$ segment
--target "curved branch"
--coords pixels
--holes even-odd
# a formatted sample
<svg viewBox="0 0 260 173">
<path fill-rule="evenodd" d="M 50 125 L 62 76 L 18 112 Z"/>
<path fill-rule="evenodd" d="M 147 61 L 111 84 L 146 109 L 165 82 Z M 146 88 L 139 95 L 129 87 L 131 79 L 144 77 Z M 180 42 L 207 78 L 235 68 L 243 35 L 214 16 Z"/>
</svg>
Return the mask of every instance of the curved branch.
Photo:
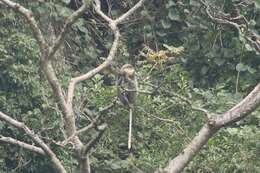
<svg viewBox="0 0 260 173">
<path fill-rule="evenodd" d="M 226 126 L 230 124 L 238 121 L 244 118 L 260 106 L 260 83 L 258 83 L 256 87 L 239 103 L 231 109 L 220 116 L 217 117 L 211 120 L 211 125 L 218 127 Z"/>
<path fill-rule="evenodd" d="M 108 22 L 109 26 L 112 31 L 114 35 L 114 40 L 108 56 L 104 62 L 100 65 L 94 69 L 91 70 L 85 74 L 82 75 L 71 79 L 70 83 L 69 83 L 67 99 L 67 104 L 71 109 L 72 105 L 74 94 L 76 84 L 85 80 L 87 80 L 89 79 L 101 71 L 106 68 L 110 65 L 114 58 L 118 48 L 120 35 L 119 30 L 117 26 L 120 22 L 124 20 L 128 17 L 143 4 L 145 0 L 141 0 L 133 7 L 127 12 L 120 17 L 118 19 L 114 20 L 110 18 L 102 12 L 101 7 L 100 0 L 95 0 L 95 6 L 94 4 L 95 10 L 104 20 Z"/>
<path fill-rule="evenodd" d="M 100 65 L 96 68 L 92 70 L 91 70 L 85 74 L 81 76 L 77 77 L 71 79 L 68 90 L 67 103 L 67 104 L 71 106 L 72 104 L 73 99 L 74 95 L 75 85 L 80 82 L 85 80 L 89 79 L 104 69 L 109 66 L 111 62 L 112 62 L 115 55 L 117 51 L 119 43 L 119 38 L 120 36 L 119 31 L 116 31 L 115 36 L 115 38 L 111 48 L 108 56 L 106 60 Z"/>
<path fill-rule="evenodd" d="M 123 22 L 126 22 L 124 21 L 128 19 L 127 18 L 131 15 L 139 8 L 144 4 L 145 0 L 141 0 L 137 3 L 130 9 L 125 13 L 115 20 L 116 23 L 119 24 Z"/>
<path fill-rule="evenodd" d="M 61 162 L 56 156 L 53 152 L 44 141 L 41 140 L 37 134 L 36 134 L 31 130 L 23 123 L 16 120 L 5 114 L 0 111 L 0 120 L 2 120 L 14 126 L 19 129 L 23 130 L 27 135 L 41 147 L 46 154 L 48 156 L 49 156 L 56 169 L 61 173 L 67 173 L 67 172 L 63 166 Z"/>
<path fill-rule="evenodd" d="M 88 6 L 88 2 L 87 4 L 86 0 L 83 0 L 83 4 L 79 9 L 69 16 L 65 22 L 65 23 L 61 31 L 56 40 L 51 47 L 49 53 L 47 57 L 47 59 L 51 59 L 56 52 L 60 46 L 69 28 L 77 19 L 83 15 L 86 10 Z"/>
<path fill-rule="evenodd" d="M 40 48 L 41 52 L 44 56 L 47 54 L 47 45 L 42 33 L 33 15 L 32 11 L 29 10 L 24 7 L 18 3 L 12 2 L 14 1 L 6 0 L 0 0 L 0 2 L 4 3 L 6 5 L 11 8 L 15 11 L 16 11 L 20 13 L 26 18 L 30 25 L 33 32 L 34 36 L 36 39 Z"/>
<path fill-rule="evenodd" d="M 114 22 L 113 21 L 113 19 L 112 19 L 105 14 L 101 11 L 101 5 L 100 0 L 95 0 L 95 2 L 94 0 L 95 4 L 94 6 L 95 10 L 97 13 L 98 14 L 108 23 Z"/>
<path fill-rule="evenodd" d="M 182 171 L 199 151 L 204 144 L 206 144 L 209 139 L 222 127 L 226 126 L 230 124 L 238 121 L 244 118 L 248 115 L 258 107 L 260 106 L 260 83 L 258 83 L 256 87 L 239 103 L 231 109 L 224 113 L 218 116 L 209 119 L 208 122 L 202 128 L 199 132 L 197 136 L 195 136 L 191 142 L 179 155 L 169 162 L 168 166 L 163 170 L 158 170 L 157 173 L 178 173 Z"/>
</svg>

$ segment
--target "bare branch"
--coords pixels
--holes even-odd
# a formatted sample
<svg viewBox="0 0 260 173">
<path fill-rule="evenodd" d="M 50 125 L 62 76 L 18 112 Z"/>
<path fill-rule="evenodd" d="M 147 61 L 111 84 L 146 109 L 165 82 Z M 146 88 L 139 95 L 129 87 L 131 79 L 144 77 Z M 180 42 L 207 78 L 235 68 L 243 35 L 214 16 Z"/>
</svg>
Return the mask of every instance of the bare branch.
<svg viewBox="0 0 260 173">
<path fill-rule="evenodd" d="M 228 25 L 235 28 L 239 33 L 241 35 L 253 46 L 258 53 L 260 53 L 260 37 L 254 30 L 249 27 L 248 28 L 249 23 L 245 16 L 238 14 L 238 16 L 231 18 L 229 14 L 224 13 L 220 11 L 217 12 L 218 15 L 220 15 L 216 17 L 211 14 L 210 10 L 211 10 L 209 5 L 205 2 L 203 0 L 199 0 L 199 1 L 206 9 L 206 13 L 210 19 L 214 22 L 218 24 L 221 24 Z M 241 32 L 240 28 L 244 28 L 242 27 L 246 28 L 246 32 L 244 33 Z M 241 22 L 237 24 L 236 21 L 240 21 Z M 239 24 L 241 23 L 242 22 L 242 24 Z M 227 17 L 228 15 L 228 19 Z"/>
<path fill-rule="evenodd" d="M 115 20 L 116 23 L 119 24 L 125 21 L 130 16 L 139 8 L 144 4 L 145 0 L 140 0 L 138 3 L 125 13 Z"/>
<path fill-rule="evenodd" d="M 64 146 L 71 142 L 71 141 L 74 137 L 80 135 L 78 134 L 86 132 L 96 127 L 97 126 L 97 122 L 101 115 L 100 114 L 108 110 L 114 106 L 117 99 L 117 96 L 110 104 L 104 107 L 102 107 L 100 108 L 98 113 L 97 114 L 97 115 L 93 120 L 89 119 L 91 122 L 90 124 L 76 131 L 70 136 L 65 140 L 61 142 L 59 142 L 57 143 L 61 145 Z"/>
<path fill-rule="evenodd" d="M 24 7 L 18 3 L 12 2 L 14 1 L 6 0 L 0 0 L 0 2 L 1 2 L 7 5 L 7 6 L 20 13 L 26 18 L 30 25 L 32 29 L 34 36 L 36 39 L 43 55 L 46 55 L 47 53 L 47 45 L 42 33 L 33 15 L 32 11 L 29 10 Z"/>
<path fill-rule="evenodd" d="M 199 151 L 204 144 L 206 144 L 209 139 L 222 127 L 238 121 L 244 118 L 248 115 L 258 107 L 260 106 L 260 83 L 258 83 L 256 87 L 239 103 L 231 109 L 221 115 L 210 118 L 209 120 L 202 128 L 199 132 L 197 136 L 195 136 L 193 140 L 191 142 L 179 155 L 169 162 L 168 166 L 163 170 L 158 170 L 157 173 L 178 173 L 182 171 Z"/>
<path fill-rule="evenodd" d="M 219 18 L 213 17 L 210 12 L 208 6 L 206 9 L 206 12 L 210 19 L 216 22 L 216 23 L 229 25 L 235 27 L 233 28 L 237 28 L 236 29 L 241 35 L 240 27 L 237 23 L 230 21 Z"/>
<path fill-rule="evenodd" d="M 118 48 L 120 35 L 118 30 L 116 30 L 114 34 L 115 36 L 115 38 L 111 48 L 108 56 L 106 60 L 100 65 L 96 68 L 92 70 L 91 70 L 85 74 L 81 76 L 74 78 L 71 79 L 68 90 L 68 94 L 67 101 L 68 105 L 72 105 L 73 98 L 74 96 L 75 85 L 80 82 L 85 80 L 89 79 L 104 69 L 110 65 L 113 60 Z"/>
<path fill-rule="evenodd" d="M 86 10 L 88 6 L 88 2 L 87 4 L 86 0 L 83 0 L 83 4 L 79 9 L 69 16 L 65 22 L 65 23 L 59 35 L 53 45 L 51 46 L 47 59 L 51 59 L 56 52 L 60 46 L 65 37 L 66 34 L 69 28 L 79 17 L 83 15 Z"/>
<path fill-rule="evenodd" d="M 246 116 L 252 112 L 258 107 L 260 106 L 260 83 L 258 83 L 258 84 L 243 100 L 231 109 L 220 116 L 216 117 L 216 118 L 211 120 L 211 121 L 213 124 L 212 125 L 219 127 L 225 126 L 230 124 L 231 123 L 236 122 L 242 119 Z"/>
<path fill-rule="evenodd" d="M 70 136 L 65 140 L 61 142 L 60 141 L 61 145 L 63 145 L 64 146 L 68 144 L 73 138 L 79 134 L 87 131 L 93 128 L 94 128 L 94 124 L 92 121 L 89 125 L 77 131 L 73 134 Z"/>
<path fill-rule="evenodd" d="M 21 129 L 33 140 L 41 147 L 46 154 L 48 156 L 49 156 L 52 162 L 56 168 L 60 173 L 67 173 L 67 172 L 63 166 L 61 162 L 56 156 L 50 148 L 41 140 L 37 134 L 36 134 L 31 130 L 23 123 L 16 120 L 5 114 L 0 111 L 0 119 L 14 126 L 19 129 Z"/>
<path fill-rule="evenodd" d="M 207 110 L 203 108 L 195 106 L 190 99 L 178 94 L 162 88 L 160 86 L 152 85 L 154 84 L 144 83 L 147 85 L 152 87 L 158 92 L 160 91 L 163 95 L 169 97 L 173 97 L 177 98 L 181 100 L 187 104 L 189 105 L 192 110 L 201 112 L 207 116 L 207 118 L 210 118 L 211 117 L 211 113 Z M 147 92 L 141 91 L 141 93 L 153 94 L 153 92 Z M 171 98 L 170 98 L 171 100 L 173 99 Z"/>
<path fill-rule="evenodd" d="M 74 96 L 74 92 L 76 84 L 82 81 L 89 79 L 101 71 L 109 66 L 112 62 L 114 58 L 117 51 L 119 42 L 120 34 L 117 26 L 121 21 L 126 19 L 128 17 L 137 9 L 144 3 L 144 0 L 140 0 L 137 4 L 126 13 L 116 20 L 114 20 L 105 15 L 101 10 L 101 5 L 99 0 L 95 0 L 95 9 L 98 14 L 106 21 L 107 21 L 114 35 L 114 40 L 108 56 L 104 62 L 96 68 L 92 70 L 91 70 L 85 74 L 71 79 L 70 83 L 69 83 L 67 99 L 67 105 L 70 107 L 72 107 L 73 98 Z"/>
<path fill-rule="evenodd" d="M 20 147 L 31 151 L 42 155 L 45 155 L 45 152 L 40 148 L 33 145 L 29 144 L 26 143 L 10 137 L 7 137 L 0 135 L 0 141 L 11 144 L 16 145 Z"/>
<path fill-rule="evenodd" d="M 114 21 L 101 11 L 101 5 L 100 0 L 96 0 L 94 1 L 95 3 L 94 8 L 95 6 L 95 10 L 108 24 L 109 22 L 109 24 L 113 22 Z"/>
<path fill-rule="evenodd" d="M 188 164 L 199 151 L 203 145 L 207 143 L 208 139 L 217 131 L 212 129 L 206 124 L 199 132 L 198 134 L 179 155 L 169 162 L 168 166 L 163 170 L 159 170 L 155 172 L 157 173 L 180 173 Z"/>
</svg>

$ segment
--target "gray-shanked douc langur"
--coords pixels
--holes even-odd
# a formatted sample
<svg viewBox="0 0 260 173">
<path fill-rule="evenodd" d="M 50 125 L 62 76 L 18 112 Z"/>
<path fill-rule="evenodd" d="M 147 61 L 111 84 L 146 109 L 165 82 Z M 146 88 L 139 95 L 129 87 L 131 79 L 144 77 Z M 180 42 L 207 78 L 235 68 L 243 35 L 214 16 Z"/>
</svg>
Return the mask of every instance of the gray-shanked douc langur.
<svg viewBox="0 0 260 173">
<path fill-rule="evenodd" d="M 132 120 L 134 104 L 136 99 L 137 93 L 137 80 L 135 75 L 135 71 L 134 67 L 130 64 L 124 64 L 119 71 L 119 73 L 117 83 L 117 91 L 118 97 L 123 104 L 129 108 L 129 125 L 128 144 L 128 148 L 130 151 L 131 147 L 131 143 L 132 127 Z"/>
</svg>

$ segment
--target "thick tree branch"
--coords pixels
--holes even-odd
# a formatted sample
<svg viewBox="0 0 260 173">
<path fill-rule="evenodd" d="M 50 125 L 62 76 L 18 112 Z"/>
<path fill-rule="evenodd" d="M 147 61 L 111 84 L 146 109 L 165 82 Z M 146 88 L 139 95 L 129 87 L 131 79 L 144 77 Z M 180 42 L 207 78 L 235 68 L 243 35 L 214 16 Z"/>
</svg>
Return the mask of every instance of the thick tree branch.
<svg viewBox="0 0 260 173">
<path fill-rule="evenodd" d="M 61 110 L 64 117 L 64 121 L 65 129 L 67 137 L 72 135 L 76 130 L 74 114 L 72 109 L 71 111 L 67 105 L 65 97 L 63 93 L 63 91 L 59 81 L 52 66 L 50 61 L 49 60 L 45 60 L 42 64 L 43 71 L 44 71 L 51 86 L 56 100 Z"/>
<path fill-rule="evenodd" d="M 231 123 L 236 122 L 244 118 L 253 111 L 260 106 L 260 83 L 258 83 L 256 87 L 238 104 L 231 109 L 220 116 L 218 116 L 215 118 L 211 120 L 212 125 L 215 126 L 220 127 L 229 125 Z"/>
<path fill-rule="evenodd" d="M 0 141 L 3 142 L 15 145 L 20 147 L 31 151 L 42 155 L 45 155 L 45 152 L 40 148 L 33 145 L 29 144 L 26 143 L 10 137 L 7 137 L 0 135 Z"/>
<path fill-rule="evenodd" d="M 222 127 L 226 126 L 230 124 L 238 121 L 244 118 L 248 115 L 258 107 L 260 106 L 260 83 L 258 83 L 256 87 L 239 103 L 231 109 L 228 111 L 218 116 L 210 118 L 209 120 L 202 128 L 199 132 L 197 136 L 195 136 L 193 140 L 191 142 L 179 155 L 169 162 L 168 166 L 163 170 L 158 170 L 157 173 L 178 173 L 182 171 L 199 151 L 204 144 L 206 144 L 209 139 Z"/>
<path fill-rule="evenodd" d="M 42 57 L 41 56 L 42 62 L 42 67 L 46 75 L 48 80 L 51 85 L 54 92 L 54 94 L 64 115 L 68 115 L 68 110 L 67 110 L 65 98 L 63 94 L 62 89 L 50 61 L 47 60 L 48 52 L 48 47 L 43 35 L 34 17 L 32 12 L 21 5 L 17 3 L 13 2 L 9 0 L 0 0 L 0 2 L 2 2 L 15 11 L 17 11 L 22 14 L 26 18 L 30 25 L 32 29 L 34 36 L 37 41 L 41 51 Z M 63 30 L 65 31 L 59 36 L 63 37 L 67 29 L 78 17 L 79 16 L 82 9 L 80 9 L 79 12 L 75 12 L 67 21 L 65 26 Z M 56 41 L 55 44 L 54 48 L 49 49 L 52 51 L 49 53 L 55 53 L 55 49 L 59 47 L 61 43 L 62 40 L 58 41 Z M 68 121 L 67 126 L 69 126 L 74 123 L 72 121 Z M 66 120 L 70 120 L 67 116 Z"/>
<path fill-rule="evenodd" d="M 179 155 L 169 162 L 168 166 L 163 170 L 159 170 L 155 173 L 178 173 L 182 171 L 188 164 L 193 158 L 200 150 L 203 145 L 207 143 L 208 139 L 217 131 L 212 129 L 206 124 L 205 124 L 198 134 Z"/>
<path fill-rule="evenodd" d="M 41 140 L 37 134 L 36 134 L 25 125 L 25 124 L 18 121 L 5 114 L 0 111 L 0 120 L 2 120 L 14 126 L 19 129 L 23 130 L 29 137 L 41 147 L 46 154 L 51 160 L 57 170 L 61 173 L 67 173 L 67 172 L 63 166 L 61 162 L 56 156 L 50 148 Z"/>
</svg>

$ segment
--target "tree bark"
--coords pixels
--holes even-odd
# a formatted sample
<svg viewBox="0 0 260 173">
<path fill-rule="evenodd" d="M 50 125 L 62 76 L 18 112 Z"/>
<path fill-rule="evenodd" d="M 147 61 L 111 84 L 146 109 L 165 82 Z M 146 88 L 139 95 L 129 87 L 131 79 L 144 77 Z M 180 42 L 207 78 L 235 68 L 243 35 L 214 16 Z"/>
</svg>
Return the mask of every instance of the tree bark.
<svg viewBox="0 0 260 173">
<path fill-rule="evenodd" d="M 238 121 L 244 118 L 252 112 L 258 107 L 260 106 L 260 83 L 258 83 L 254 89 L 239 103 L 235 106 L 226 112 L 220 115 L 210 118 L 208 121 L 202 128 L 199 132 L 188 145 L 180 154 L 170 161 L 168 165 L 162 170 L 157 170 L 156 173 L 178 173 L 182 171 L 189 163 L 206 143 L 219 129 L 230 124 Z"/>
</svg>

